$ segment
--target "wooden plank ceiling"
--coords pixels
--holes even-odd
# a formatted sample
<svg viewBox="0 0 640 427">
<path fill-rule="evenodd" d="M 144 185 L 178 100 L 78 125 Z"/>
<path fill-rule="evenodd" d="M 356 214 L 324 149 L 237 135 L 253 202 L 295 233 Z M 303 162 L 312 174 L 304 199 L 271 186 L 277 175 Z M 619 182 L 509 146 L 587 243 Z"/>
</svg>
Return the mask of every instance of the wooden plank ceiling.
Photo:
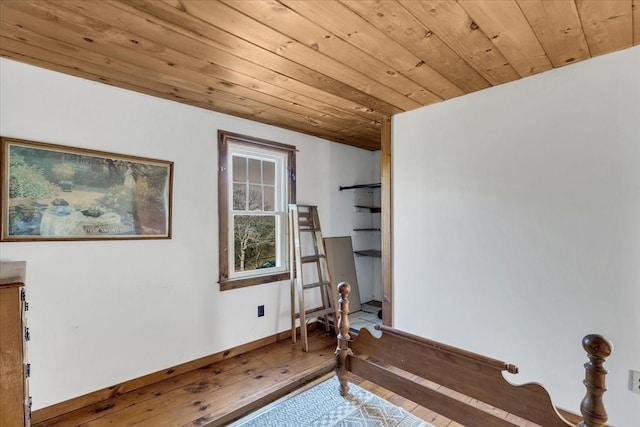
<svg viewBox="0 0 640 427">
<path fill-rule="evenodd" d="M 103 0 L 24 1 L 2 0 L 0 4 L 0 56 L 123 88 L 290 129 L 358 147 L 375 150 L 380 148 L 380 118 L 389 116 L 625 48 L 640 43 L 640 0 L 447 0 L 443 1 L 371 0 L 281 0 L 277 1 Z"/>
</svg>

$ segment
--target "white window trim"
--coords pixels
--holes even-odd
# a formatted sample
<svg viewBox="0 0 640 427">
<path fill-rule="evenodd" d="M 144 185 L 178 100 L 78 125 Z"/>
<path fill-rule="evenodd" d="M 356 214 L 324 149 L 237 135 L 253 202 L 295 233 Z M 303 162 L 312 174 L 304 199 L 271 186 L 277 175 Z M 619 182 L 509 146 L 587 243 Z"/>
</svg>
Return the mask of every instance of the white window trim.
<svg viewBox="0 0 640 427">
<path fill-rule="evenodd" d="M 266 276 L 288 271 L 287 243 L 287 204 L 284 196 L 288 193 L 288 180 L 286 179 L 288 167 L 286 153 L 257 147 L 252 147 L 230 141 L 227 150 L 227 168 L 229 176 L 233 177 L 232 166 L 234 153 L 249 158 L 275 161 L 276 167 L 275 186 L 277 190 L 275 193 L 276 199 L 273 213 L 276 218 L 276 267 L 236 272 L 233 268 L 235 264 L 234 251 L 228 250 L 229 274 L 229 280 L 250 277 Z M 228 224 L 233 224 L 233 217 L 238 214 L 249 215 L 257 215 L 255 211 L 239 211 L 232 208 L 228 210 Z M 233 193 L 232 189 L 233 181 L 231 178 L 228 185 L 228 196 L 227 200 L 228 206 L 233 206 Z M 229 248 L 234 247 L 234 234 L 229 232 L 228 241 Z"/>
<path fill-rule="evenodd" d="M 218 163 L 219 167 L 218 176 L 219 262 L 219 281 L 221 290 L 227 290 L 285 280 L 289 278 L 288 264 L 287 215 L 287 205 L 296 201 L 296 193 L 295 146 L 280 143 L 246 136 L 225 131 L 218 130 Z M 264 156 L 283 156 L 284 162 L 280 178 L 284 184 L 281 194 L 283 206 L 282 210 L 283 220 L 277 223 L 282 229 L 276 231 L 285 237 L 279 239 L 277 250 L 281 257 L 281 265 L 273 268 L 253 270 L 240 273 L 231 273 L 233 269 L 233 234 L 231 218 L 233 211 L 233 182 L 231 162 L 232 153 L 258 153 L 258 157 Z"/>
</svg>

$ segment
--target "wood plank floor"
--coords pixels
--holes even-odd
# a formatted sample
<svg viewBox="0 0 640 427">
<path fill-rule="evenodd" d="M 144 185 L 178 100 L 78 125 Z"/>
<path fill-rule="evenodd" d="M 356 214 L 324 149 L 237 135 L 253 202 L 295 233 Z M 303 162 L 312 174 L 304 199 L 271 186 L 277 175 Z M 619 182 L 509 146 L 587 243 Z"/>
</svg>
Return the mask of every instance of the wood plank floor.
<svg viewBox="0 0 640 427">
<path fill-rule="evenodd" d="M 300 344 L 294 345 L 287 339 L 235 357 L 129 392 L 34 425 L 34 427 L 65 426 L 154 426 L 212 426 L 223 425 L 270 402 L 279 398 L 306 383 L 332 370 L 336 343 L 336 338 L 321 331 L 310 332 L 310 350 L 307 354 L 301 350 Z"/>
<path fill-rule="evenodd" d="M 333 367 L 336 336 L 317 330 L 309 333 L 309 353 L 303 352 L 299 343 L 295 345 L 288 339 L 215 363 L 103 401 L 33 425 L 37 427 L 64 426 L 116 426 L 157 427 L 216 426 L 225 425 L 331 372 Z M 461 425 L 432 411 L 352 374 L 351 382 L 399 406 L 437 427 L 457 427 Z M 510 414 L 504 414 L 505 418 L 511 419 Z"/>
</svg>

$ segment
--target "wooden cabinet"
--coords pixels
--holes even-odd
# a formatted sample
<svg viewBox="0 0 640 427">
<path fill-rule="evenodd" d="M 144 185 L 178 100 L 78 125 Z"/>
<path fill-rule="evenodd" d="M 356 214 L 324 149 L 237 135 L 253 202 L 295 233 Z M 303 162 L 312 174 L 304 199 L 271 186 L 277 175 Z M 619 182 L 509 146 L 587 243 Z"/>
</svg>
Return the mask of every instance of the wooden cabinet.
<svg viewBox="0 0 640 427">
<path fill-rule="evenodd" d="M 26 262 L 1 262 L 0 267 L 0 378 L 0 427 L 30 426 L 30 413 L 27 380 L 28 366 L 25 360 L 25 344 L 28 337 L 28 329 L 26 328 L 24 312 L 26 308 L 24 289 Z"/>
</svg>

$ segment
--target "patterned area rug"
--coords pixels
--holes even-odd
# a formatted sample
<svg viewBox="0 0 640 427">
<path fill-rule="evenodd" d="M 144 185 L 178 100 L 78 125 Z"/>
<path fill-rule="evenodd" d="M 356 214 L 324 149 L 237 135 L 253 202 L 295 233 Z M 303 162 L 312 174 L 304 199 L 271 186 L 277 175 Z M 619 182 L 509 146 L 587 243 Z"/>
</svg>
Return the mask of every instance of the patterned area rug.
<svg viewBox="0 0 640 427">
<path fill-rule="evenodd" d="M 369 426 L 392 427 L 434 427 L 404 410 L 351 383 L 349 396 L 340 396 L 338 379 L 335 376 L 301 393 L 277 402 L 253 413 L 236 422 L 231 426 L 262 427 L 320 427 L 335 426 L 350 427 Z"/>
</svg>

